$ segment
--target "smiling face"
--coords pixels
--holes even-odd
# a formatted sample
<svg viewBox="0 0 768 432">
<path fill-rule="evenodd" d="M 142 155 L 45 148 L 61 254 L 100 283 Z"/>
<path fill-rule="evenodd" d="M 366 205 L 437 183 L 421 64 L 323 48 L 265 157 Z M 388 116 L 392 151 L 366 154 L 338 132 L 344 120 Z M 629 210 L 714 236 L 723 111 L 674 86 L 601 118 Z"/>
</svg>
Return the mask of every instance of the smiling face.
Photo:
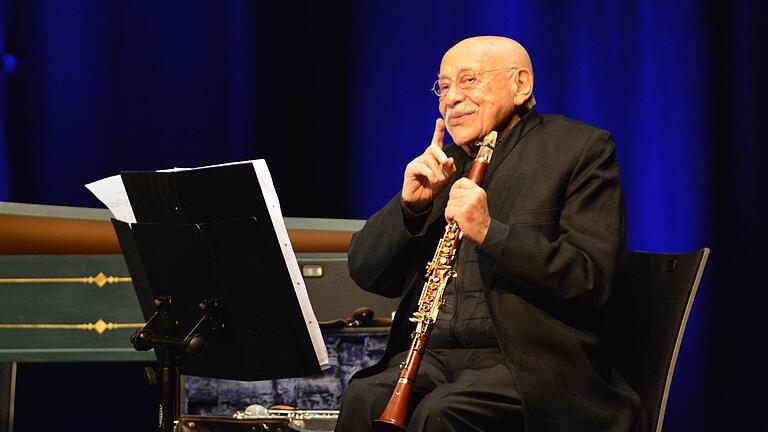
<svg viewBox="0 0 768 432">
<path fill-rule="evenodd" d="M 451 80 L 450 85 L 439 101 L 439 110 L 445 120 L 446 128 L 457 144 L 461 145 L 470 144 L 481 139 L 492 130 L 499 131 L 502 135 L 510 130 L 519 120 L 514 109 L 525 102 L 532 92 L 532 75 L 527 54 L 518 43 L 506 38 L 490 37 L 480 37 L 464 40 L 446 52 L 441 62 L 439 78 Z M 457 84 L 462 76 L 475 71 L 477 80 L 471 88 L 463 89 Z M 520 56 L 520 49 L 524 55 Z"/>
</svg>

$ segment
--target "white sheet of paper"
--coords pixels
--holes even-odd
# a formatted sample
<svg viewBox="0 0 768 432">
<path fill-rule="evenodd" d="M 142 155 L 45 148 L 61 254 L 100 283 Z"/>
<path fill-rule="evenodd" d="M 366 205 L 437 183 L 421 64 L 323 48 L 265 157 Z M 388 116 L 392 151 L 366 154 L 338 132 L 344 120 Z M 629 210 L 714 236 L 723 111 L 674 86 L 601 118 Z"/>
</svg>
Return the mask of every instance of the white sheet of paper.
<svg viewBox="0 0 768 432">
<path fill-rule="evenodd" d="M 257 176 L 278 240 L 290 275 L 297 298 L 299 302 L 308 331 L 320 365 L 323 370 L 330 367 L 327 351 L 318 322 L 309 299 L 305 283 L 291 244 L 285 225 L 276 191 L 274 187 L 268 167 L 263 159 L 251 161 Z"/>
<path fill-rule="evenodd" d="M 84 185 L 85 187 L 93 193 L 111 212 L 115 219 L 128 223 L 136 223 L 136 219 L 129 200 L 124 184 L 119 174 Z"/>
</svg>

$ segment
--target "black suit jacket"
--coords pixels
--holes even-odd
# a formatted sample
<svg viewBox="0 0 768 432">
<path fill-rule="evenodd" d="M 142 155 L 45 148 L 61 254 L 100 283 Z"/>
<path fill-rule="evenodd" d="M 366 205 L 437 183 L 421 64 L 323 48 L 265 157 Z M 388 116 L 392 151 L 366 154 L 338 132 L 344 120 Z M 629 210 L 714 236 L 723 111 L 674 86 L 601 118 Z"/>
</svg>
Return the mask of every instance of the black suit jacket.
<svg viewBox="0 0 768 432">
<path fill-rule="evenodd" d="M 527 431 L 632 431 L 640 399 L 613 368 L 601 341 L 602 308 L 611 293 L 614 277 L 619 272 L 625 253 L 625 212 L 614 143 L 608 132 L 560 116 L 540 115 L 531 110 L 496 147 L 483 184 L 496 233 L 504 234 L 489 240 L 497 243 L 477 248 L 467 241 L 462 248 L 473 248 L 456 272 L 479 271 L 497 338 L 521 394 Z M 415 309 L 424 280 L 425 264 L 430 260 L 445 227 L 444 212 L 450 184 L 435 200 L 423 227 L 406 226 L 399 195 L 368 220 L 362 230 L 354 235 L 349 252 L 350 274 L 363 289 L 391 297 L 402 296 L 384 358 L 376 365 L 358 373 L 360 377 L 382 371 L 390 357 L 407 349 L 413 325 L 407 320 Z M 458 146 L 446 146 L 446 154 L 455 158 L 458 168 L 473 161 Z"/>
</svg>

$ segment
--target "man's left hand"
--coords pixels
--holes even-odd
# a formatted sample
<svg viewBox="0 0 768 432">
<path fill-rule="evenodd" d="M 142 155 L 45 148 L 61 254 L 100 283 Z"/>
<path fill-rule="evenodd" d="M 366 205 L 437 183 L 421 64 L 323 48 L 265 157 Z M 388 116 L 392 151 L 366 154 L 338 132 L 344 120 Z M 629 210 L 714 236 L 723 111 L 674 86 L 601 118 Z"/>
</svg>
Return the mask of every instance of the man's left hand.
<svg viewBox="0 0 768 432">
<path fill-rule="evenodd" d="M 467 178 L 461 178 L 453 184 L 449 194 L 449 198 L 445 212 L 445 217 L 448 222 L 456 221 L 463 233 L 463 236 L 478 246 L 481 245 L 487 233 L 490 223 L 490 217 L 487 205 L 487 196 L 485 191 L 471 180 Z"/>
</svg>

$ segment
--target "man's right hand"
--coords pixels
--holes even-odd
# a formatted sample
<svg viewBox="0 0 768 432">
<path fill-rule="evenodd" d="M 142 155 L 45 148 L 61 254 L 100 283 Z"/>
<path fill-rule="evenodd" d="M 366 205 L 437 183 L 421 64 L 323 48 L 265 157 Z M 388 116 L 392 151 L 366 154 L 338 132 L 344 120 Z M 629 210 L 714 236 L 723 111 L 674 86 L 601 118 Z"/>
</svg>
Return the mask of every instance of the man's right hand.
<svg viewBox="0 0 768 432">
<path fill-rule="evenodd" d="M 444 188 L 456 170 L 453 158 L 447 157 L 443 150 L 443 143 L 445 126 L 443 119 L 437 119 L 431 144 L 422 154 L 410 162 L 406 167 L 401 197 L 403 202 L 412 212 L 419 213 L 426 209 L 434 199 Z"/>
</svg>

